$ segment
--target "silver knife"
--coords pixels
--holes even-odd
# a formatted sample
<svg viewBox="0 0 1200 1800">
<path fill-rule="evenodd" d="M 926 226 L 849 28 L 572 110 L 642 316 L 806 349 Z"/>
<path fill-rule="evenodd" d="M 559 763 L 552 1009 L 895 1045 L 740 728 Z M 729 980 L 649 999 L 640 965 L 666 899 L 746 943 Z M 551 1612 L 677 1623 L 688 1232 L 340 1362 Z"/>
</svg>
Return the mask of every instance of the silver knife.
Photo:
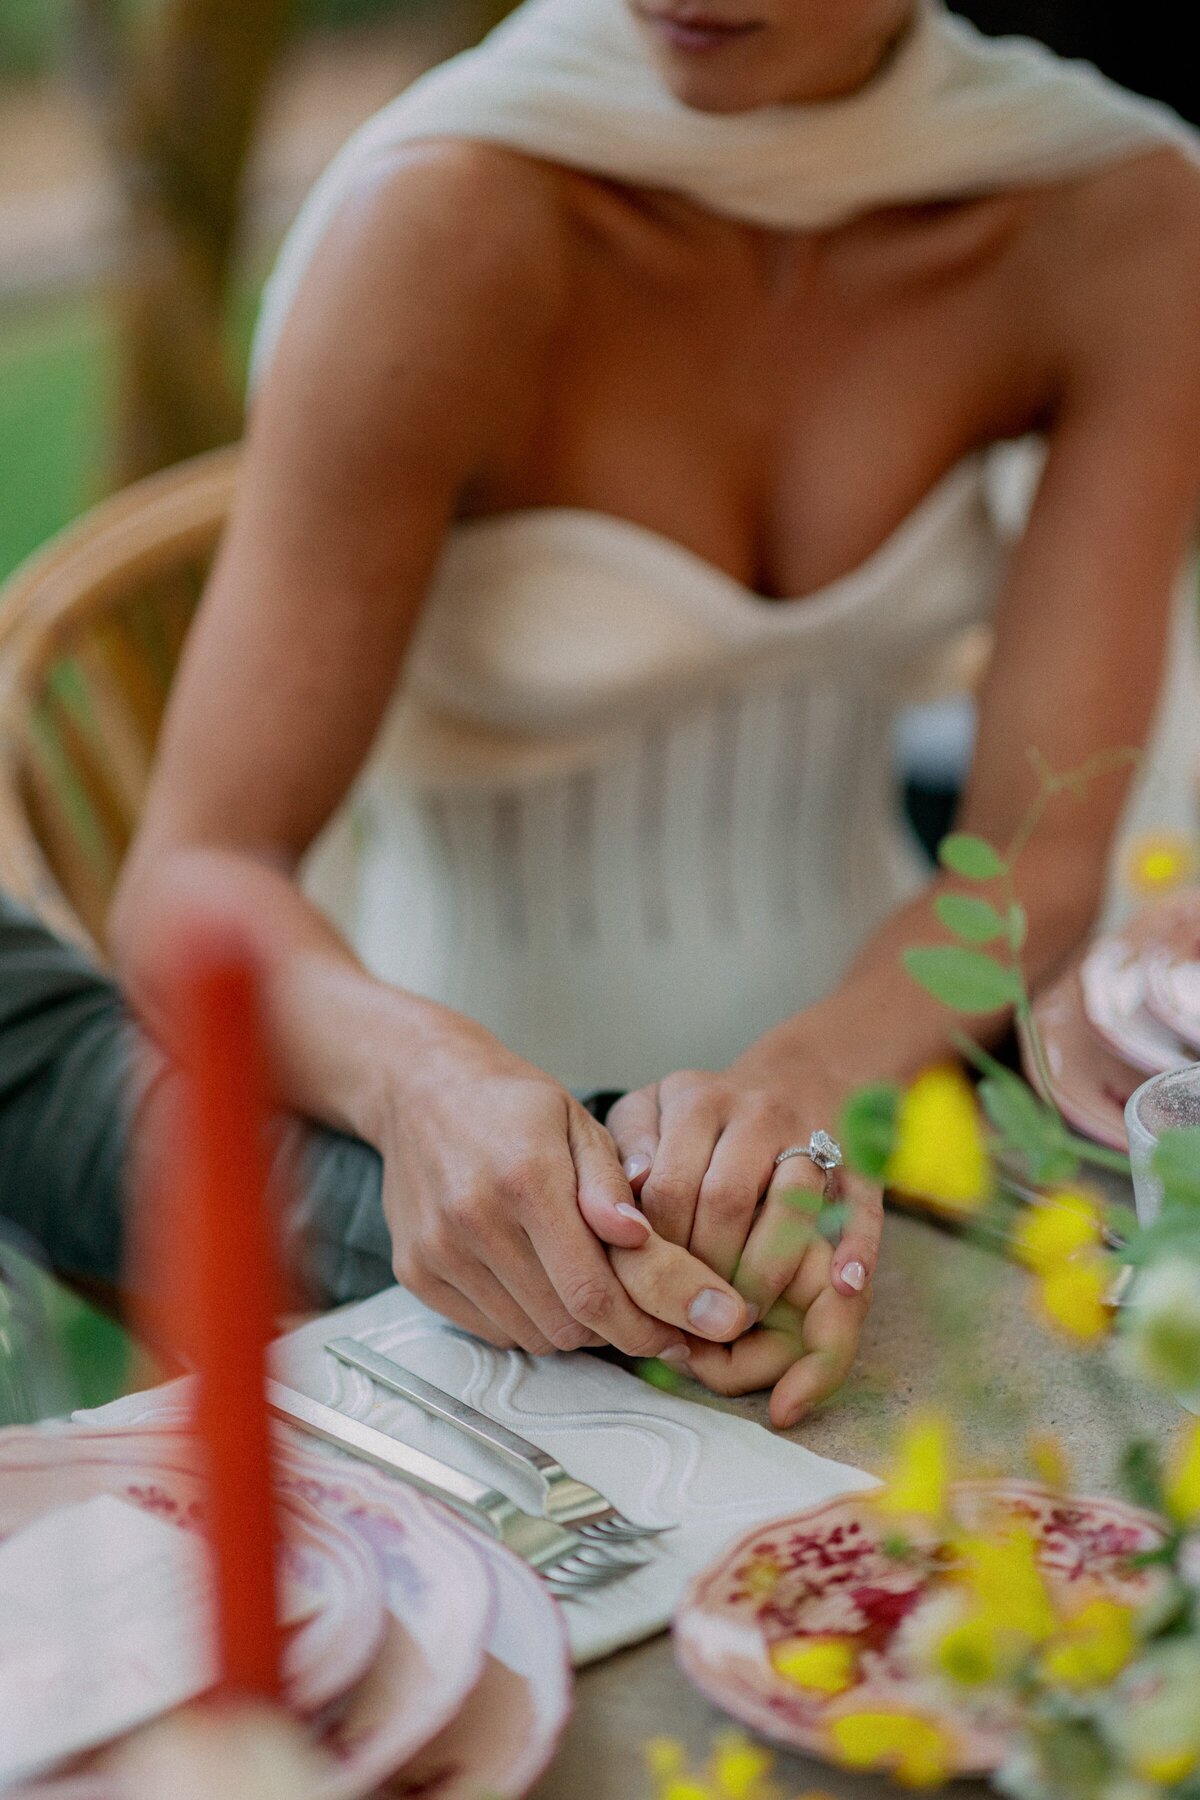
<svg viewBox="0 0 1200 1800">
<path fill-rule="evenodd" d="M 268 1407 L 275 1416 L 317 1438 L 400 1477 L 418 1489 L 450 1506 L 532 1565 L 558 1590 L 592 1588 L 633 1572 L 642 1563 L 584 1543 L 576 1532 L 523 1511 L 505 1494 L 366 1423 L 271 1379 L 265 1384 Z"/>
</svg>

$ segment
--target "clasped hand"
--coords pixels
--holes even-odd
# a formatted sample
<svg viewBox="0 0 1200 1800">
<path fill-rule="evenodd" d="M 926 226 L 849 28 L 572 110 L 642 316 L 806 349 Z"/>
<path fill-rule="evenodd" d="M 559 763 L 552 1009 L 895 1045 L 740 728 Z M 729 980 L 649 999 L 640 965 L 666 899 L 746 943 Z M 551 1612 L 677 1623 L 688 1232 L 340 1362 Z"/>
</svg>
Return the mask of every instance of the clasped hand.
<svg viewBox="0 0 1200 1800">
<path fill-rule="evenodd" d="M 610 1344 L 628 1354 L 682 1364 L 711 1389 L 729 1395 L 773 1385 L 771 1422 L 789 1426 L 842 1383 L 850 1369 L 868 1304 L 883 1218 L 879 1192 L 839 1171 L 836 1197 L 848 1208 L 839 1243 L 833 1248 L 817 1227 L 825 1176 L 801 1155 L 774 1166 L 780 1150 L 807 1142 L 815 1125 L 836 1123 L 842 1097 L 817 1066 L 765 1079 L 754 1067 L 676 1074 L 621 1099 L 602 1128 L 557 1082 L 481 1035 L 464 1056 L 462 1046 L 398 1095 L 384 1143 L 385 1198 L 397 1279 L 438 1311 L 489 1342 L 538 1354 Z"/>
</svg>

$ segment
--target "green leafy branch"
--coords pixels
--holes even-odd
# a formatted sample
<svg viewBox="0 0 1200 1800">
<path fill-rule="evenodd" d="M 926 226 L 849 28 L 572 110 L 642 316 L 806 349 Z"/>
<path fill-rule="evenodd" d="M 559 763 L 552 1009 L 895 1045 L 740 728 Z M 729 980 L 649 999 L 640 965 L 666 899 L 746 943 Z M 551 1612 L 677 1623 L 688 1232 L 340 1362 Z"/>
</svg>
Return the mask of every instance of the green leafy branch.
<svg viewBox="0 0 1200 1800">
<path fill-rule="evenodd" d="M 953 1011 L 968 1016 L 1011 1009 L 1035 1067 L 1040 1096 L 964 1034 L 955 1040 L 960 1053 L 980 1071 L 979 1098 L 997 1135 L 999 1152 L 1018 1156 L 1034 1183 L 1069 1181 L 1085 1163 L 1128 1174 L 1128 1158 L 1072 1134 L 1053 1101 L 1050 1073 L 1021 959 L 1029 923 L 1016 889 L 1017 866 L 1050 805 L 1062 796 L 1082 798 L 1096 778 L 1136 764 L 1139 752 L 1123 749 L 1100 752 L 1074 771 L 1056 774 L 1038 751 L 1029 753 L 1038 791 L 1004 852 L 977 834 L 953 832 L 939 846 L 939 862 L 945 870 L 976 886 L 997 885 L 1000 903 L 977 893 L 940 893 L 933 904 L 936 915 L 955 943 L 910 948 L 902 957 L 907 972 L 926 993 Z"/>
</svg>

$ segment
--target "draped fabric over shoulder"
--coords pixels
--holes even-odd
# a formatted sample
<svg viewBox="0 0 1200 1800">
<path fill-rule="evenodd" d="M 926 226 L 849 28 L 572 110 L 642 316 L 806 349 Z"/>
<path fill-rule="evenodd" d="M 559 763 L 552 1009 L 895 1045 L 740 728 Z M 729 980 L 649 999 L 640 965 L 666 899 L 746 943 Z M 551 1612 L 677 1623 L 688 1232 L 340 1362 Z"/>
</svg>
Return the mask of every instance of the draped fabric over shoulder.
<svg viewBox="0 0 1200 1800">
<path fill-rule="evenodd" d="M 459 1007 L 568 1084 L 629 1086 L 683 1066 L 720 1067 L 772 1023 L 830 990 L 868 933 L 921 878 L 898 817 L 890 750 L 895 714 L 991 616 L 1009 546 L 990 499 L 985 457 L 954 468 L 883 547 L 858 570 L 803 601 L 768 603 L 672 542 L 622 520 L 567 509 L 523 512 L 457 526 L 449 535 L 400 690 L 350 802 L 310 859 L 309 887 L 381 976 Z M 882 73 L 848 99 L 717 117 L 688 110 L 659 82 L 622 0 L 530 0 L 481 46 L 433 72 L 364 125 L 334 161 L 301 211 L 267 290 L 255 348 L 255 379 L 263 377 L 320 240 L 353 187 L 405 143 L 440 137 L 487 141 L 626 183 L 679 191 L 719 214 L 780 229 L 823 229 L 885 204 L 945 199 L 1058 179 L 1172 143 L 1195 153 L 1196 138 L 1175 116 L 1024 40 L 988 40 L 929 0 Z M 1181 600 L 1169 689 L 1136 813 L 1165 825 L 1189 819 L 1197 712 L 1191 617 Z"/>
<path fill-rule="evenodd" d="M 883 71 L 861 91 L 843 100 L 718 116 L 697 112 L 676 101 L 658 79 L 623 0 L 529 0 L 481 45 L 433 71 L 368 121 L 337 156 L 303 207 L 268 288 L 256 341 L 255 368 L 262 373 L 319 240 L 348 192 L 377 160 L 416 140 L 453 137 L 502 144 L 543 159 L 639 186 L 679 191 L 718 214 L 777 229 L 822 230 L 879 206 L 937 200 L 1053 181 L 1169 143 L 1196 154 L 1197 136 L 1168 109 L 1123 91 L 1086 64 L 1064 61 L 1030 40 L 986 38 L 935 0 L 921 0 L 914 25 Z"/>
</svg>

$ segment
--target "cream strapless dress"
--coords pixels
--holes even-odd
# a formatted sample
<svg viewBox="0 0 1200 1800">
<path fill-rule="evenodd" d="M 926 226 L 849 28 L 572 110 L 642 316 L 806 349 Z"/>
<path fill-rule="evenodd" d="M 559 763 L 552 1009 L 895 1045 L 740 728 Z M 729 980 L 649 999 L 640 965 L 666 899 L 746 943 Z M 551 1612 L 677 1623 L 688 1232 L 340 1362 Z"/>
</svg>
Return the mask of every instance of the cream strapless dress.
<svg viewBox="0 0 1200 1800">
<path fill-rule="evenodd" d="M 519 1052 L 573 1087 L 638 1085 L 675 1068 L 723 1066 L 763 1030 L 831 990 L 873 927 L 921 882 L 921 863 L 898 808 L 892 744 L 895 714 L 913 699 L 945 688 L 966 637 L 986 627 L 1006 565 L 1008 541 L 990 498 L 981 457 L 954 468 L 879 551 L 847 577 L 800 600 L 766 601 L 672 541 L 625 521 L 584 511 L 536 510 L 464 523 L 449 536 L 400 689 L 350 801 L 311 857 L 307 886 L 380 977 L 466 1012 Z M 1166 825 L 1190 809 L 1177 716 L 1165 724 L 1172 755 L 1143 782 L 1142 812 Z"/>
</svg>

